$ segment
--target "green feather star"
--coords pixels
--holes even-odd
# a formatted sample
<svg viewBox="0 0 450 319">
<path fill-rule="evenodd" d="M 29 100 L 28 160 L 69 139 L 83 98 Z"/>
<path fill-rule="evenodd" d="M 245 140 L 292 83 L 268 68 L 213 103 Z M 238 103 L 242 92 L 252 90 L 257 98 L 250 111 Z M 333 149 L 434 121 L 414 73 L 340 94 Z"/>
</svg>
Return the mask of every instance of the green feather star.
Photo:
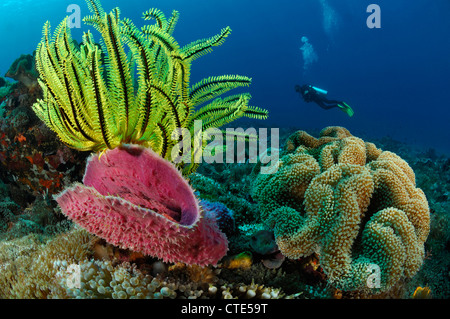
<svg viewBox="0 0 450 319">
<path fill-rule="evenodd" d="M 151 148 L 163 157 L 169 158 L 172 148 L 179 142 L 171 140 L 171 133 L 177 128 L 186 128 L 191 131 L 196 120 L 203 120 L 203 129 L 222 126 L 243 116 L 258 119 L 266 119 L 268 111 L 248 105 L 250 94 L 242 94 L 224 98 L 219 97 L 233 88 L 249 86 L 251 78 L 237 75 L 227 75 L 207 78 L 193 85 L 189 85 L 191 62 L 222 44 L 231 31 L 229 27 L 225 28 L 217 35 L 181 46 L 177 43 L 172 34 L 179 17 L 178 11 L 174 11 L 168 20 L 159 9 L 151 9 L 143 14 L 144 20 L 151 20 L 156 23 L 138 29 L 130 19 L 121 19 L 119 7 L 106 14 L 97 0 L 86 0 L 92 15 L 84 18 L 85 23 L 94 27 L 102 36 L 101 44 L 96 44 L 90 31 L 85 33 L 81 44 L 77 45 L 72 39 L 66 17 L 51 36 L 49 23 L 44 24 L 43 37 L 36 51 L 36 66 L 40 76 L 38 80 L 43 90 L 43 97 L 32 106 L 35 112 L 59 137 L 68 146 L 79 150 L 100 152 L 130 143 L 142 145 Z"/>
</svg>

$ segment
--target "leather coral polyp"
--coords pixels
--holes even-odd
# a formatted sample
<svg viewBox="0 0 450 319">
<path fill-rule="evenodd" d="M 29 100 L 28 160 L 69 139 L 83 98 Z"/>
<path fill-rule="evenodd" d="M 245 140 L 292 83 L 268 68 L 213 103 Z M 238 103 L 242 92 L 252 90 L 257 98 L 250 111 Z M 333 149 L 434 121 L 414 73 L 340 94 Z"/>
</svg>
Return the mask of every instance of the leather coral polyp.
<svg viewBox="0 0 450 319">
<path fill-rule="evenodd" d="M 117 246 L 160 258 L 168 262 L 181 262 L 200 265 L 215 264 L 225 255 L 228 248 L 227 238 L 219 229 L 213 217 L 204 216 L 189 184 L 172 164 L 150 150 L 135 146 L 128 145 L 108 151 L 101 157 L 94 155 L 89 158 L 83 182 L 74 185 L 55 197 L 64 214 L 76 223 L 90 232 Z"/>
</svg>

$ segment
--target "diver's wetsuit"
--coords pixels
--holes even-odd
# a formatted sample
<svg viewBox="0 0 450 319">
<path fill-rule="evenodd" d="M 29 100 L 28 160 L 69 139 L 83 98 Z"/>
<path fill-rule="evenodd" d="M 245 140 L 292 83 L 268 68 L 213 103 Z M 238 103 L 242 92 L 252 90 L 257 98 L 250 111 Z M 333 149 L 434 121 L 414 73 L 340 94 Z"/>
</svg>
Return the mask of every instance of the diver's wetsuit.
<svg viewBox="0 0 450 319">
<path fill-rule="evenodd" d="M 324 94 L 318 93 L 316 89 L 311 85 L 302 85 L 304 86 L 295 85 L 295 90 L 301 94 L 306 103 L 314 102 L 322 108 L 327 110 L 333 108 L 337 107 L 346 112 L 349 116 L 353 116 L 353 110 L 346 103 L 342 101 L 332 100 L 327 99 Z"/>
<path fill-rule="evenodd" d="M 320 95 L 311 85 L 304 85 L 301 87 L 298 85 L 296 85 L 295 90 L 301 94 L 306 103 L 313 102 L 317 104 L 322 108 L 327 110 L 333 108 L 338 107 L 338 104 L 343 102 L 335 100 L 328 100 L 324 95 Z"/>
</svg>

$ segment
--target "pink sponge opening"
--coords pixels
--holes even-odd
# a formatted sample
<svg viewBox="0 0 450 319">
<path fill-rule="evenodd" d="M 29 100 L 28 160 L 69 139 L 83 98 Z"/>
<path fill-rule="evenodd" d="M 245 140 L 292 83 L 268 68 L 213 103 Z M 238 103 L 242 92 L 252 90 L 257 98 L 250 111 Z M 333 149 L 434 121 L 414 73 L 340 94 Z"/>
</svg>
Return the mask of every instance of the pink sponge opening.
<svg viewBox="0 0 450 319">
<path fill-rule="evenodd" d="M 152 210 L 169 218 L 182 225 L 189 226 L 195 224 L 200 216 L 197 201 L 189 184 L 172 165 L 151 150 L 138 147 L 126 146 L 109 151 L 99 159 L 96 155 L 91 156 L 83 180 L 84 185 L 95 188 L 100 194 L 117 196 L 139 206 Z"/>
</svg>

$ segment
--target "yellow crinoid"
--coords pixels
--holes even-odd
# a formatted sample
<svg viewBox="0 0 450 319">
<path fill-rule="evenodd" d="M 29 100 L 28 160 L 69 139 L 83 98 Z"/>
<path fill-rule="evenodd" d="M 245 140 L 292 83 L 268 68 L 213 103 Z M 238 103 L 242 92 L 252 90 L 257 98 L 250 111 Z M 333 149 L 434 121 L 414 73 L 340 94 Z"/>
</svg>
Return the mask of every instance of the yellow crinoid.
<svg viewBox="0 0 450 319">
<path fill-rule="evenodd" d="M 179 16 L 176 10 L 169 19 L 159 9 L 152 9 L 144 13 L 143 18 L 156 23 L 137 28 L 130 19 L 121 19 L 119 7 L 107 14 L 102 8 L 98 0 L 86 0 L 92 15 L 85 17 L 83 21 L 100 32 L 102 39 L 98 45 L 89 31 L 84 33 L 83 42 L 79 45 L 72 39 L 66 18 L 57 28 L 52 37 L 48 21 L 44 26 L 43 37 L 36 51 L 36 66 L 40 75 L 39 82 L 43 90 L 43 97 L 33 105 L 34 111 L 59 137 L 68 146 L 79 150 L 101 152 L 126 144 L 136 144 L 151 148 L 164 158 L 169 158 L 172 148 L 180 141 L 171 139 L 172 132 L 179 127 L 193 131 L 195 121 L 202 120 L 202 129 L 222 126 L 243 116 L 259 119 L 267 118 L 267 111 L 247 104 L 251 96 L 247 93 L 223 97 L 218 97 L 234 88 L 248 86 L 252 80 L 246 76 L 232 75 L 209 77 L 193 85 L 189 86 L 191 61 L 211 51 L 213 47 L 222 44 L 231 31 L 229 27 L 225 28 L 217 35 L 181 46 L 175 40 L 172 35 Z M 184 173 L 192 171 L 195 165 L 184 167 Z"/>
</svg>

